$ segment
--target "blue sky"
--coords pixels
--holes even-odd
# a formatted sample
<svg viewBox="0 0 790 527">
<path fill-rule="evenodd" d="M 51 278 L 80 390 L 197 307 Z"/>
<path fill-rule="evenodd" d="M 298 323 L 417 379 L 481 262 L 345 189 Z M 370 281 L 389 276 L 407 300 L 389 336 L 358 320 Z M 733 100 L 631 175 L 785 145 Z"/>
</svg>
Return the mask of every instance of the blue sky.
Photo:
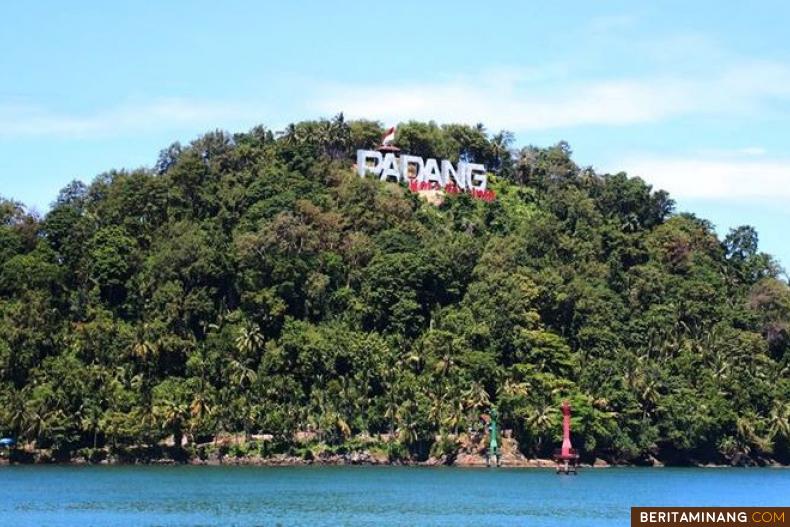
<svg viewBox="0 0 790 527">
<path fill-rule="evenodd" d="M 87 181 L 107 169 L 152 166 L 160 149 L 177 140 L 187 142 L 210 128 L 243 131 L 260 122 L 277 130 L 292 121 L 336 114 L 378 119 L 387 124 L 414 118 L 486 124 L 490 130 L 511 129 L 521 144 L 549 145 L 563 138 L 572 144 L 577 162 L 604 171 L 625 170 L 671 192 L 682 210 L 690 210 L 713 221 L 722 234 L 730 227 L 750 223 L 760 231 L 761 247 L 790 267 L 790 248 L 785 231 L 790 227 L 790 44 L 786 34 L 790 2 L 522 2 L 228 2 L 13 2 L 0 8 L 0 193 L 44 212 L 60 188 L 75 177 Z"/>
</svg>

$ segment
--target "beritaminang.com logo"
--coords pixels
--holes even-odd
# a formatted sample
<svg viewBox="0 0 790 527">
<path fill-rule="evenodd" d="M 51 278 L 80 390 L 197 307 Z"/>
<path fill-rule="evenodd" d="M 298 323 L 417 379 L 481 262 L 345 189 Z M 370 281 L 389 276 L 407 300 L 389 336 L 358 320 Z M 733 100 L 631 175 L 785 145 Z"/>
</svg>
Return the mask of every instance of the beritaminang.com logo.
<svg viewBox="0 0 790 527">
<path fill-rule="evenodd" d="M 720 527 L 737 526 L 741 527 L 746 526 L 775 527 L 790 525 L 790 507 L 631 507 L 631 526 L 689 526 L 700 527 L 715 526 Z"/>
</svg>

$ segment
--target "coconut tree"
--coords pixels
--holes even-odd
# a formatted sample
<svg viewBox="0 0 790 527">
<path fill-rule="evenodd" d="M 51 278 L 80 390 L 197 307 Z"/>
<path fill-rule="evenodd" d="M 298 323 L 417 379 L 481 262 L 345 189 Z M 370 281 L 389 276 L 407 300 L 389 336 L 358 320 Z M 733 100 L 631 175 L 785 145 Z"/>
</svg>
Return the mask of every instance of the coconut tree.
<svg viewBox="0 0 790 527">
<path fill-rule="evenodd" d="M 418 410 L 416 401 L 405 401 L 398 409 L 396 416 L 398 423 L 398 435 L 401 442 L 407 445 L 413 445 L 419 440 L 419 424 L 417 416 Z"/>
<path fill-rule="evenodd" d="M 456 399 L 450 406 L 448 413 L 444 420 L 444 424 L 447 429 L 452 430 L 452 433 L 457 436 L 460 428 L 464 421 L 463 405 L 460 399 Z"/>
<path fill-rule="evenodd" d="M 490 407 L 490 398 L 486 389 L 483 385 L 474 381 L 464 395 L 465 406 L 469 409 L 476 411 Z"/>
<path fill-rule="evenodd" d="M 189 423 L 190 433 L 194 435 L 195 431 L 212 413 L 212 408 L 210 404 L 210 397 L 203 389 L 199 389 L 194 395 L 189 407 L 190 419 Z"/>
<path fill-rule="evenodd" d="M 491 145 L 491 153 L 495 161 L 495 169 L 498 170 L 502 168 L 504 158 L 509 155 L 511 145 L 514 139 L 513 133 L 505 130 L 502 130 L 493 136 L 490 143 Z"/>
<path fill-rule="evenodd" d="M 741 416 L 736 419 L 736 437 L 741 444 L 748 445 L 756 447 L 759 451 L 766 452 L 771 451 L 772 445 L 770 439 L 764 437 L 761 433 L 763 422 L 758 416 L 751 412 Z"/>
<path fill-rule="evenodd" d="M 28 413 L 25 404 L 26 397 L 25 390 L 16 390 L 10 389 L 4 401 L 5 405 L 4 412 L 7 419 L 8 425 L 15 436 L 19 436 L 24 430 L 26 425 Z"/>
<path fill-rule="evenodd" d="M 159 352 L 159 347 L 156 341 L 150 338 L 148 324 L 143 324 L 138 329 L 133 343 L 131 349 L 131 356 L 140 360 L 145 360 L 157 356 Z"/>
<path fill-rule="evenodd" d="M 239 329 L 235 342 L 236 348 L 242 356 L 250 357 L 257 353 L 261 349 L 262 349 L 265 342 L 264 337 L 259 326 L 256 324 L 248 322 Z"/>
<path fill-rule="evenodd" d="M 153 413 L 160 422 L 162 430 L 173 435 L 175 447 L 180 447 L 182 443 L 183 433 L 190 415 L 190 409 L 187 405 L 173 398 L 167 398 L 158 402 L 153 409 Z"/>
<path fill-rule="evenodd" d="M 43 404 L 38 404 L 26 412 L 24 433 L 27 438 L 32 441 L 37 441 L 46 434 L 49 430 L 47 419 L 47 411 Z"/>
<path fill-rule="evenodd" d="M 543 440 L 553 427 L 554 423 L 554 417 L 557 410 L 545 402 L 531 408 L 526 415 L 526 422 L 527 428 L 536 440 L 535 448 L 537 452 L 541 451 L 543 444 Z"/>
<path fill-rule="evenodd" d="M 98 439 L 98 434 L 100 427 L 101 419 L 103 412 L 99 405 L 94 401 L 88 401 L 87 404 L 83 405 L 80 410 L 80 426 L 83 432 L 92 434 L 92 441 L 93 449 L 97 449 Z"/>
<path fill-rule="evenodd" d="M 229 379 L 233 385 L 243 389 L 252 385 L 257 379 L 257 372 L 249 365 L 250 360 L 242 360 L 232 359 L 229 363 Z"/>
<path fill-rule="evenodd" d="M 790 439 L 790 403 L 779 400 L 775 400 L 770 411 L 768 419 L 768 429 L 772 438 L 781 438 L 786 440 Z"/>
</svg>

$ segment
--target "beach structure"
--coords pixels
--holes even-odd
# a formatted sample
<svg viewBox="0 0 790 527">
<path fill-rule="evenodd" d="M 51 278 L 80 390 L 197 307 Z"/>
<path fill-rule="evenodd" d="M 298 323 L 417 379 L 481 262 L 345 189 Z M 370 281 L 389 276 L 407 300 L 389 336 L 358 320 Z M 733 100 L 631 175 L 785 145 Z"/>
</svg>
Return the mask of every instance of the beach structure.
<svg viewBox="0 0 790 527">
<path fill-rule="evenodd" d="M 10 456 L 10 450 L 14 448 L 16 444 L 15 439 L 4 437 L 0 439 L 0 459 L 2 459 L 4 463 L 7 462 L 7 457 Z"/>
<path fill-rule="evenodd" d="M 501 452 L 498 437 L 498 426 L 497 419 L 498 415 L 496 409 L 492 409 L 490 413 L 488 425 L 489 437 L 489 447 L 486 453 L 486 467 L 490 466 L 491 458 L 494 458 L 497 467 L 501 466 Z"/>
<path fill-rule="evenodd" d="M 577 451 L 572 446 L 570 436 L 570 430 L 571 408 L 568 402 L 564 401 L 561 408 L 563 415 L 563 440 L 561 449 L 555 450 L 553 458 L 556 463 L 556 470 L 558 474 L 577 474 L 579 455 Z"/>
</svg>

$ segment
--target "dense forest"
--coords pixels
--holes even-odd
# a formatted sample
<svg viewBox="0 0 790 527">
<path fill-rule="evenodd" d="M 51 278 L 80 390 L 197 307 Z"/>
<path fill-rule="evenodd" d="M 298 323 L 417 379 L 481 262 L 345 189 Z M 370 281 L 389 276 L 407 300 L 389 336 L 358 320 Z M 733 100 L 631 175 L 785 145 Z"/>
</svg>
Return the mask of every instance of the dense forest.
<svg viewBox="0 0 790 527">
<path fill-rule="evenodd" d="M 98 456 L 159 443 L 170 436 L 187 453 L 221 433 L 266 436 L 261 452 L 293 451 L 301 436 L 332 449 L 354 444 L 360 437 L 379 438 L 392 459 L 424 459 L 456 450 L 459 436 L 479 426 L 480 415 L 494 407 L 526 456 L 545 457 L 559 444 L 562 400 L 573 405 L 574 444 L 586 458 L 638 464 L 654 458 L 670 463 L 790 461 L 790 287 L 775 259 L 759 251 L 756 231 L 743 225 L 719 240 L 711 223 L 690 213 L 677 213 L 670 195 L 624 173 L 601 174 L 573 162 L 569 145 L 517 148 L 510 133 L 488 134 L 484 127 L 413 122 L 399 125 L 395 144 L 413 155 L 484 163 L 497 199 L 489 203 L 456 193 L 434 206 L 402 185 L 357 176 L 352 167 L 357 148 L 375 148 L 384 132 L 380 123 L 338 117 L 294 124 L 279 132 L 259 126 L 246 133 L 210 132 L 186 146 L 175 143 L 161 152 L 153 168 L 111 171 L 97 176 L 89 186 L 76 180 L 64 188 L 45 215 L 35 214 L 8 196 L 0 201 L 0 432 L 59 459 Z"/>
</svg>

